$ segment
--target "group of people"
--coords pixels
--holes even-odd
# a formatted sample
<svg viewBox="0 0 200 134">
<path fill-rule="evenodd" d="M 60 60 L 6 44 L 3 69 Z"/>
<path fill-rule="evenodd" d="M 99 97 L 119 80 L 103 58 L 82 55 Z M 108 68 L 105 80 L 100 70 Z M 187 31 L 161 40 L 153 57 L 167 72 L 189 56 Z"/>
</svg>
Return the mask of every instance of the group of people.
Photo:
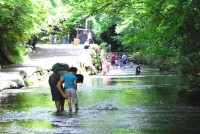
<svg viewBox="0 0 200 134">
<path fill-rule="evenodd" d="M 101 72 L 103 72 L 103 76 L 108 75 L 109 75 L 111 68 L 118 68 L 118 65 L 121 69 L 125 69 L 128 62 L 128 58 L 126 54 L 124 52 L 123 55 L 120 57 L 114 53 L 109 53 L 107 57 L 105 59 L 105 56 L 102 60 L 102 67 L 103 71 Z M 136 76 L 139 76 L 141 72 L 141 67 L 138 61 L 136 64 L 135 70 L 136 68 L 135 72 Z M 134 64 L 132 60 L 129 63 L 130 69 L 132 70 L 134 66 Z"/>
<path fill-rule="evenodd" d="M 77 83 L 82 83 L 84 78 L 82 74 L 76 74 L 78 69 L 75 67 L 73 67 L 67 68 L 67 65 L 65 69 L 62 69 L 54 70 L 52 74 L 50 75 L 49 80 L 50 90 L 51 88 L 52 101 L 55 101 L 55 105 L 57 110 L 57 114 L 65 110 L 64 109 L 65 100 L 67 100 L 69 109 L 69 112 L 72 112 L 72 101 L 74 104 L 76 113 L 79 109 L 78 104 L 77 89 Z M 64 87 L 63 85 L 64 83 Z"/>
<path fill-rule="evenodd" d="M 72 112 L 72 101 L 74 104 L 76 113 L 79 109 L 78 105 L 77 88 L 77 83 L 82 83 L 84 78 L 82 74 L 77 74 L 78 69 L 75 67 L 70 67 L 66 64 L 67 65 L 59 64 L 55 64 L 52 68 L 56 65 L 57 69 L 52 69 L 53 73 L 50 75 L 49 80 L 50 89 L 51 89 L 52 100 L 55 101 L 55 105 L 57 110 L 57 114 L 65 110 L 64 109 L 65 100 L 67 100 L 69 111 Z M 102 63 L 103 72 L 103 76 L 108 75 L 112 66 L 114 67 L 118 66 L 118 58 L 117 60 L 115 53 L 111 54 L 110 60 L 108 60 L 105 58 L 103 58 Z M 121 63 L 123 64 L 122 67 L 126 65 L 127 63 L 127 57 L 126 55 L 122 55 Z M 137 63 L 136 68 L 136 76 L 140 75 L 141 71 L 141 67 L 140 67 L 139 63 Z M 130 68 L 132 69 L 134 65 L 132 60 L 131 62 L 130 60 Z M 64 83 L 64 87 L 63 85 Z"/>
</svg>

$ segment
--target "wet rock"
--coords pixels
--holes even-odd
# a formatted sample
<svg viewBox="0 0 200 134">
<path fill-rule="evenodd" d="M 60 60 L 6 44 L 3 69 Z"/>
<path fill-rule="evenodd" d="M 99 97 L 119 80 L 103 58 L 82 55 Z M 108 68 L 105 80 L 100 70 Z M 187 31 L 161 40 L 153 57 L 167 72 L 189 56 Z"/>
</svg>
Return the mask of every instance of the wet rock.
<svg viewBox="0 0 200 134">
<path fill-rule="evenodd" d="M 33 71 L 27 70 L 20 70 L 18 74 L 17 72 L 15 73 L 0 73 L 0 91 L 4 90 L 5 89 L 17 89 L 28 86 L 37 84 L 42 82 L 48 79 L 50 71 L 51 70 L 45 69 L 41 69 L 39 70 L 35 69 L 31 70 Z"/>
<path fill-rule="evenodd" d="M 52 123 L 53 126 L 60 127 L 71 127 L 78 126 L 79 125 L 79 121 L 77 119 L 73 118 L 69 118 L 67 119 L 65 120 L 67 121 L 56 121 Z"/>
<path fill-rule="evenodd" d="M 28 75 L 26 71 L 24 70 L 20 70 L 19 74 L 23 79 L 27 78 L 27 74 Z"/>
<path fill-rule="evenodd" d="M 41 70 L 37 70 L 33 72 L 31 73 L 33 74 L 27 75 L 29 76 L 25 75 L 24 80 L 27 86 L 34 85 L 42 82 L 46 80 L 48 80 L 50 73 L 50 69 L 39 69 Z"/>
<path fill-rule="evenodd" d="M 101 110 L 117 110 L 119 109 L 109 104 L 106 105 L 103 105 L 93 106 L 92 109 Z"/>
<path fill-rule="evenodd" d="M 17 89 L 25 86 L 24 80 L 23 79 L 20 75 L 11 73 L 10 74 L 8 73 L 0 73 L 0 91 L 4 90 L 5 89 Z"/>
</svg>

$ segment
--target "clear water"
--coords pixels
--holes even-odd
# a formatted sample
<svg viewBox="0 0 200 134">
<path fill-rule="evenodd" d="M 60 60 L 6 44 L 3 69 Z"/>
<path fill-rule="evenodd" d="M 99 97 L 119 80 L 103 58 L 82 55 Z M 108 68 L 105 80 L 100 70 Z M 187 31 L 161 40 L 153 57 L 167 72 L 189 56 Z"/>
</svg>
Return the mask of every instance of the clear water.
<svg viewBox="0 0 200 134">
<path fill-rule="evenodd" d="M 140 77 L 136 77 L 133 71 L 128 68 L 124 70 L 116 69 L 111 70 L 110 76 L 101 76 L 100 74 L 95 76 L 85 76 L 84 84 L 79 84 L 78 91 L 79 105 L 80 109 L 76 114 L 73 110 L 72 114 L 68 112 L 67 104 L 65 104 L 65 111 L 59 115 L 55 113 L 56 110 L 54 104 L 51 100 L 50 90 L 47 83 L 44 83 L 44 86 L 25 89 L 6 90 L 0 93 L 0 133 L 55 133 L 102 134 L 189 134 L 196 134 L 200 133 L 200 108 L 198 105 L 187 102 L 178 98 L 177 93 L 183 87 L 187 86 L 187 80 L 185 76 L 160 73 L 157 69 L 149 67 L 143 66 L 143 71 Z"/>
</svg>

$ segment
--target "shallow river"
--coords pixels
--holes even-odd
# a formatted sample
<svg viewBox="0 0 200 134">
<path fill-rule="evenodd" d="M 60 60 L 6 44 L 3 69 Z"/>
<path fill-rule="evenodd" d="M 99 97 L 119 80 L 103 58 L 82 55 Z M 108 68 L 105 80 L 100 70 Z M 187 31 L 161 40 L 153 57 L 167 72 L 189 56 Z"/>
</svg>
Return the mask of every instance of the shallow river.
<svg viewBox="0 0 200 134">
<path fill-rule="evenodd" d="M 157 69 L 144 66 L 142 66 L 143 71 L 140 77 L 136 77 L 133 72 L 128 67 L 124 70 L 116 69 L 112 69 L 110 76 L 106 76 L 102 77 L 101 75 L 91 76 L 85 76 L 84 83 L 78 85 L 78 94 L 80 110 L 76 113 L 73 110 L 72 114 L 68 112 L 67 104 L 65 104 L 65 111 L 59 115 L 55 113 L 55 107 L 51 99 L 50 91 L 47 82 L 43 87 L 39 87 L 24 89 L 7 90 L 0 93 L 0 133 L 48 133 L 99 134 L 196 134 L 200 133 L 200 108 L 198 105 L 187 102 L 178 98 L 177 94 L 181 87 L 187 86 L 187 81 L 185 77 L 180 75 L 161 74 Z"/>
</svg>

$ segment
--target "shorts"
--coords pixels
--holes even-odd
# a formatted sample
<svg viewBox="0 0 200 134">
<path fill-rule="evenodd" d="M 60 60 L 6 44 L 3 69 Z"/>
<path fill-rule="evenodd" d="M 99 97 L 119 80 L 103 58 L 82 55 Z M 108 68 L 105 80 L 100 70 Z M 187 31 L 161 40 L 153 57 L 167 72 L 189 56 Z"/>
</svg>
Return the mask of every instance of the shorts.
<svg viewBox="0 0 200 134">
<path fill-rule="evenodd" d="M 115 65 L 115 61 L 111 61 L 111 65 Z"/>
<path fill-rule="evenodd" d="M 123 63 L 124 66 L 126 64 L 126 60 L 124 60 Z"/>
<path fill-rule="evenodd" d="M 73 100 L 71 101 L 75 104 L 79 103 L 78 102 L 78 100 L 77 95 L 75 89 L 71 88 L 67 88 L 69 89 L 65 89 L 65 92 L 69 100 Z"/>
<path fill-rule="evenodd" d="M 140 75 L 141 71 L 136 71 L 136 75 Z"/>
<path fill-rule="evenodd" d="M 49 81 L 50 89 L 51 89 L 52 101 L 64 101 L 64 98 L 63 97 L 57 88 L 55 83 Z"/>
</svg>

